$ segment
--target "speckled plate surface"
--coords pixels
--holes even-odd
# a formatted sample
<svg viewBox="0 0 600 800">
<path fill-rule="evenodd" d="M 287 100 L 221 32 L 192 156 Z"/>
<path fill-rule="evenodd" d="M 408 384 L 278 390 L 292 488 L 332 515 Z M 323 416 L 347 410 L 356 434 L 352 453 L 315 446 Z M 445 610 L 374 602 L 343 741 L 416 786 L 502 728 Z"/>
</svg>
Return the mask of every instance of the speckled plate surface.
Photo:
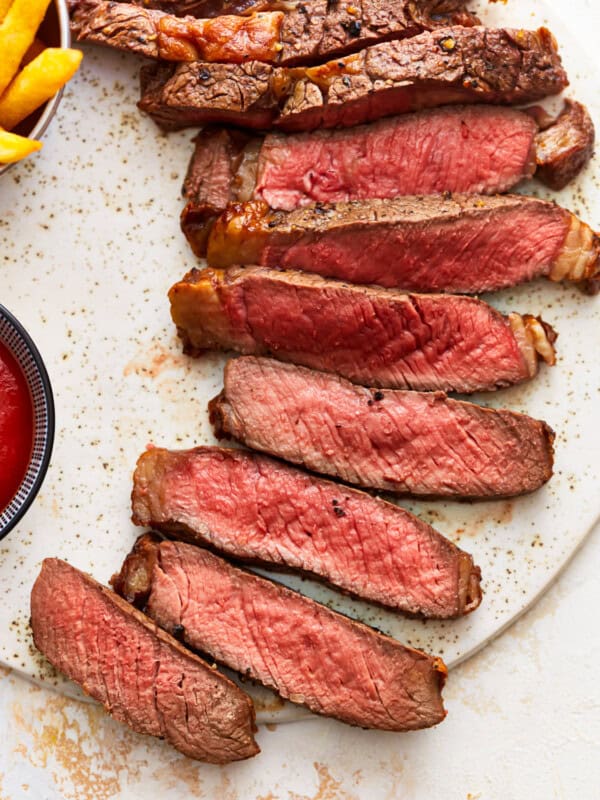
<svg viewBox="0 0 600 800">
<path fill-rule="evenodd" d="M 43 557 L 60 556 L 107 582 L 139 532 L 130 522 L 129 495 L 134 461 L 148 442 L 178 448 L 213 442 L 205 404 L 221 388 L 223 358 L 215 355 L 192 361 L 181 354 L 170 319 L 165 291 L 195 262 L 179 231 L 180 186 L 191 150 L 191 131 L 165 137 L 136 111 L 138 63 L 135 58 L 89 47 L 81 71 L 70 86 L 40 158 L 22 164 L 0 179 L 0 301 L 19 316 L 36 340 L 49 369 L 56 397 L 57 429 L 53 463 L 34 507 L 0 547 L 0 662 L 75 695 L 77 688 L 50 672 L 33 650 L 28 630 L 29 592 Z M 600 462 L 599 390 L 600 299 L 588 298 L 572 288 L 540 282 L 491 297 L 498 309 L 540 314 L 559 331 L 558 364 L 529 385 L 477 398 L 490 405 L 509 407 L 547 420 L 557 432 L 555 478 L 533 497 L 474 505 L 433 501 L 406 505 L 474 555 L 483 572 L 484 602 L 476 613 L 458 623 L 412 621 L 346 598 L 306 580 L 288 576 L 285 582 L 410 644 L 444 656 L 450 667 L 479 649 L 533 603 L 566 563 L 600 515 L 597 475 Z M 486 22 L 531 27 L 547 23 L 557 35 L 572 83 L 569 93 L 587 103 L 597 123 L 600 115 L 594 68 L 558 11 L 550 3 L 522 0 L 482 10 Z M 600 228 L 600 196 L 594 161 L 573 187 L 553 197 Z M 267 692 L 252 687 L 262 721 L 292 719 L 306 712 L 283 704 Z M 523 189 L 548 197 L 538 184 Z"/>
</svg>

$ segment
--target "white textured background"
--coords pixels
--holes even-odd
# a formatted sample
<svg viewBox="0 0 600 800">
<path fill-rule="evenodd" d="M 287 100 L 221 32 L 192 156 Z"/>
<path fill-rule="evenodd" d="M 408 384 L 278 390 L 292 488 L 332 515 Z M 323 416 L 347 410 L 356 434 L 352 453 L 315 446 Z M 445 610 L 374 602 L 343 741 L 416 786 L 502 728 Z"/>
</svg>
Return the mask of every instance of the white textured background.
<svg viewBox="0 0 600 800">
<path fill-rule="evenodd" d="M 536 607 L 493 645 L 451 674 L 445 693 L 449 716 L 442 726 L 434 730 L 404 736 L 354 730 L 338 723 L 319 719 L 261 729 L 258 738 L 264 753 L 256 760 L 219 769 L 191 762 L 160 743 L 140 738 L 107 718 L 100 710 L 34 687 L 5 669 L 0 671 L 0 800 L 31 798 L 43 800 L 101 800 L 158 796 L 162 799 L 192 797 L 222 800 L 423 800 L 439 796 L 452 800 L 521 800 L 598 800 L 600 796 L 600 635 L 597 610 L 600 606 L 600 530 L 595 531 L 557 584 Z M 580 33 L 581 45 L 597 60 L 599 71 L 600 9 L 596 0 L 572 0 L 558 9 Z M 57 125 L 45 145 L 49 158 Z M 599 229 L 600 220 L 588 220 Z"/>
</svg>

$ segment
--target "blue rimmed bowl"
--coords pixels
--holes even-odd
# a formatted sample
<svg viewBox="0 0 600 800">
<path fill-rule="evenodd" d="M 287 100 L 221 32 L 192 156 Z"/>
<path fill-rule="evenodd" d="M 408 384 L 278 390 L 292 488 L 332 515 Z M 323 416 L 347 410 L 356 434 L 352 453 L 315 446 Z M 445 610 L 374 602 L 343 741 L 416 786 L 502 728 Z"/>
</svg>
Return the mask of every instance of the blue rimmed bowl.
<svg viewBox="0 0 600 800">
<path fill-rule="evenodd" d="M 23 326 L 4 306 L 0 305 L 0 340 L 13 356 L 21 369 L 29 388 L 33 411 L 33 438 L 32 449 L 26 472 L 17 491 L 7 506 L 0 513 L 0 539 L 7 535 L 12 528 L 20 521 L 34 500 L 45 478 L 53 447 L 55 426 L 54 400 L 50 381 L 42 358 L 35 344 Z"/>
</svg>

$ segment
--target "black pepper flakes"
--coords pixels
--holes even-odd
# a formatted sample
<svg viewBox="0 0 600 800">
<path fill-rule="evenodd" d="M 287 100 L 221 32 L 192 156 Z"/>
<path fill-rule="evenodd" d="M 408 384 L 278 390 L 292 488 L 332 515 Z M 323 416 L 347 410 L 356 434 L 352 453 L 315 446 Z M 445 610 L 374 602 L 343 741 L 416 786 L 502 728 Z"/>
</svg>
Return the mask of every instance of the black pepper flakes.
<svg viewBox="0 0 600 800">
<path fill-rule="evenodd" d="M 338 518 L 346 517 L 346 513 L 342 508 L 338 506 L 334 506 L 334 512 Z"/>
<path fill-rule="evenodd" d="M 185 632 L 185 629 L 183 625 L 179 624 L 178 624 L 173 627 L 172 632 L 173 637 L 177 639 L 182 639 Z"/>
<path fill-rule="evenodd" d="M 204 81 L 206 81 L 210 79 L 210 72 L 206 69 L 202 69 L 199 75 L 200 79 Z"/>
<path fill-rule="evenodd" d="M 345 86 L 349 88 L 351 86 L 351 82 L 349 77 L 347 76 L 343 76 L 342 81 Z"/>
<path fill-rule="evenodd" d="M 381 401 L 384 399 L 384 395 L 382 391 L 378 390 L 374 393 L 374 400 L 377 401 Z"/>
<path fill-rule="evenodd" d="M 355 37 L 359 36 L 361 32 L 362 26 L 361 22 L 357 20 L 353 20 L 348 27 L 348 32 L 351 36 Z"/>
</svg>

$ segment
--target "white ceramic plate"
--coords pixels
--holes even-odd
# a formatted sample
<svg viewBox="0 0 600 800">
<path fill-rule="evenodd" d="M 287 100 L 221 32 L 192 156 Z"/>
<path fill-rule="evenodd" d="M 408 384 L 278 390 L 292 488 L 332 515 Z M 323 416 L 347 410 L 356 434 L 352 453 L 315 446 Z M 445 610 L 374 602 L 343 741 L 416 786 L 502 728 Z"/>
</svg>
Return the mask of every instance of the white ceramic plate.
<svg viewBox="0 0 600 800">
<path fill-rule="evenodd" d="M 195 361 L 182 356 L 169 315 L 166 291 L 195 261 L 179 231 L 180 187 L 191 150 L 191 131 L 165 137 L 134 108 L 138 93 L 136 58 L 88 47 L 82 70 L 69 89 L 41 156 L 9 172 L 0 183 L 0 300 L 27 325 L 48 365 L 56 396 L 57 432 L 52 466 L 34 508 L 0 546 L 0 661 L 33 678 L 52 683 L 63 692 L 76 693 L 75 687 L 52 673 L 33 649 L 28 630 L 29 592 L 44 556 L 62 556 L 106 583 L 140 532 L 129 523 L 131 474 L 136 458 L 148 442 L 173 448 L 213 443 L 206 411 L 207 400 L 221 389 L 223 357 L 214 355 Z M 309 581 L 287 576 L 285 582 L 408 643 L 444 657 L 450 667 L 469 656 L 505 628 L 541 595 L 578 547 L 600 514 L 597 475 L 600 459 L 599 390 L 600 300 L 583 296 L 576 289 L 541 282 L 491 297 L 499 309 L 541 314 L 559 331 L 558 364 L 529 385 L 477 398 L 493 406 L 506 406 L 547 420 L 556 431 L 556 473 L 549 485 L 529 498 L 473 505 L 433 501 L 406 505 L 474 555 L 483 572 L 484 602 L 476 613 L 458 622 L 411 621 L 341 596 Z M 569 93 L 587 103 L 597 122 L 600 112 L 593 67 L 551 3 L 523 0 L 482 10 L 486 22 L 531 27 L 547 23 L 557 35 L 572 82 Z M 555 198 L 595 226 L 600 226 L 600 195 L 592 164 L 575 184 Z M 284 721 L 305 713 L 251 686 L 258 700 L 259 720 Z M 534 183 L 524 189 L 551 196 Z"/>
</svg>

